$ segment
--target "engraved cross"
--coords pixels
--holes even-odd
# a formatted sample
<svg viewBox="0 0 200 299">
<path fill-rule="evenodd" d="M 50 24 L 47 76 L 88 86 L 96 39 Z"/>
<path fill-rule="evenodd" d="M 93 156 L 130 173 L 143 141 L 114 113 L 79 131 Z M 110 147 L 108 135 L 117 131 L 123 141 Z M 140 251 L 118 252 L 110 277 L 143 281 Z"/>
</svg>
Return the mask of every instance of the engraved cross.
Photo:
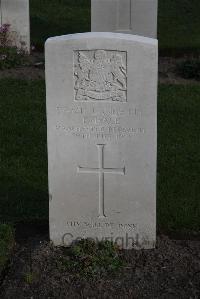
<svg viewBox="0 0 200 299">
<path fill-rule="evenodd" d="M 104 174 L 107 173 L 116 174 L 125 175 L 125 167 L 123 168 L 104 168 L 104 148 L 105 144 L 97 144 L 98 152 L 98 164 L 99 164 L 98 168 L 83 167 L 79 166 L 77 169 L 77 172 L 80 173 L 87 173 L 92 174 L 94 173 L 99 174 L 99 217 L 102 218 L 106 217 L 104 211 Z"/>
<path fill-rule="evenodd" d="M 118 0 L 117 3 L 117 32 L 122 32 L 131 33 L 132 27 L 132 16 L 131 18 L 132 10 L 132 0 Z"/>
</svg>

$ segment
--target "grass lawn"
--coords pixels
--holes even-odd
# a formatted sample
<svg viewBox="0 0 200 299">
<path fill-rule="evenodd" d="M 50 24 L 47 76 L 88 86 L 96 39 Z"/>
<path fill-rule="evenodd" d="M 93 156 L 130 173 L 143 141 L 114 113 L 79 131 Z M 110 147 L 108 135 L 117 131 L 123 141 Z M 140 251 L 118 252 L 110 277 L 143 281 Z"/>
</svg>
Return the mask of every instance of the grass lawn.
<svg viewBox="0 0 200 299">
<path fill-rule="evenodd" d="M 186 53 L 200 53 L 200 0 L 159 0 L 158 32 L 160 52 L 163 55 L 182 55 Z M 90 0 L 30 0 L 31 28 L 31 36 L 32 44 L 35 45 L 38 49 L 42 49 L 45 41 L 48 37 L 65 34 L 90 31 Z"/>
<path fill-rule="evenodd" d="M 1 80 L 0 87 L 1 92 L 0 99 L 1 122 L 0 125 L 1 139 L 2 141 L 0 149 L 1 164 L 0 179 L 0 220 L 10 221 L 40 219 L 48 217 L 47 164 L 46 133 L 45 98 L 44 81 L 39 81 Z"/>
<path fill-rule="evenodd" d="M 199 231 L 200 227 L 200 203 L 199 199 L 200 189 L 199 179 L 200 167 L 200 154 L 199 156 L 200 140 L 199 136 L 200 128 L 199 116 L 200 114 L 200 103 L 199 99 L 200 91 L 200 86 L 189 86 L 161 85 L 159 89 L 158 114 L 158 197 L 157 201 L 158 221 L 159 227 L 169 230 L 178 230 L 189 229 Z"/>
<path fill-rule="evenodd" d="M 200 54 L 200 0 L 158 0 L 159 6 L 158 31 L 158 35 L 159 41 L 160 51 L 162 55 L 183 55 L 187 53 Z"/>
<path fill-rule="evenodd" d="M 0 275 L 8 260 L 12 250 L 14 246 L 14 236 L 12 228 L 8 225 L 4 224 L 0 224 Z"/>
<path fill-rule="evenodd" d="M 0 183 L 0 221 L 27 221 L 48 219 L 47 161 L 46 138 L 45 95 L 44 81 L 27 81 L 8 79 L 0 80 L 0 108 L 1 118 L 0 129 L 2 141 L 0 151 L 1 162 Z M 159 90 L 158 113 L 158 195 L 157 200 L 158 210 L 158 227 L 167 230 L 199 230 L 200 224 L 200 203 L 199 199 L 200 189 L 199 179 L 200 167 L 200 158 L 199 154 L 200 142 L 199 134 L 200 130 L 199 116 L 200 112 L 200 103 L 199 99 L 200 89 L 199 85 L 190 86 L 160 85 Z"/>
<path fill-rule="evenodd" d="M 86 32 L 90 31 L 90 0 L 30 0 L 31 36 L 32 44 L 36 46 L 38 49 L 42 49 L 45 41 L 48 37 L 66 34 L 82 32 Z"/>
</svg>

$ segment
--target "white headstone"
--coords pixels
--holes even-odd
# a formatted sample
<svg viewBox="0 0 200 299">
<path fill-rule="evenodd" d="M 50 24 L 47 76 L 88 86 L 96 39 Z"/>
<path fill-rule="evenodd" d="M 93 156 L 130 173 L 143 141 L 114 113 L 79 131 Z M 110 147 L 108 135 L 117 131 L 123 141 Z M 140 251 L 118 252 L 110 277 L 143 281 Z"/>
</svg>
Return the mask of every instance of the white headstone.
<svg viewBox="0 0 200 299">
<path fill-rule="evenodd" d="M 10 29 L 11 33 L 10 35 L 10 39 L 12 42 L 12 44 L 20 48 L 22 48 L 29 52 L 30 50 L 30 31 L 29 10 L 29 0 L 1 0 L 0 3 L 0 19 L 1 25 L 6 24 L 10 24 Z"/>
<path fill-rule="evenodd" d="M 147 37 L 156 38 L 157 36 L 157 0 L 91 0 L 91 31 L 106 32 L 116 32 L 133 34 Z"/>
<path fill-rule="evenodd" d="M 156 237 L 156 146 L 157 73 L 157 40 L 125 34 L 105 33 L 86 33 L 57 37 L 48 39 L 46 43 L 46 80 L 47 102 L 49 188 L 50 202 L 50 237 L 55 245 L 69 245 L 78 238 L 92 238 L 96 240 L 109 239 L 124 248 L 154 248 Z"/>
</svg>

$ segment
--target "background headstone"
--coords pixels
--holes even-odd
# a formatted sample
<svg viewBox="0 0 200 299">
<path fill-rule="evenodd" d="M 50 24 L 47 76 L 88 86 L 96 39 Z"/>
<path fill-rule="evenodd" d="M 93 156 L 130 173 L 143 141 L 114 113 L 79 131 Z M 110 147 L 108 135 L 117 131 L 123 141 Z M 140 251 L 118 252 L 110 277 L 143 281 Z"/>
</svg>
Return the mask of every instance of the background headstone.
<svg viewBox="0 0 200 299">
<path fill-rule="evenodd" d="M 1 0 L 0 3 L 0 19 L 1 25 L 6 24 L 10 24 L 10 32 L 11 30 L 10 38 L 12 42 L 12 44 L 20 48 L 22 48 L 29 52 L 30 50 L 30 30 L 29 9 L 29 0 Z"/>
<path fill-rule="evenodd" d="M 156 146 L 157 85 L 157 40 L 125 34 L 105 33 L 85 33 L 52 38 L 48 39 L 46 46 L 46 80 L 47 102 L 48 152 L 50 211 L 50 237 L 55 245 L 69 245 L 78 238 L 93 238 L 99 241 L 106 238 L 115 242 L 124 248 L 154 248 L 156 237 Z"/>
<path fill-rule="evenodd" d="M 91 0 L 91 31 L 96 32 L 116 32 L 133 34 L 148 37 L 157 38 L 157 0 Z"/>
</svg>

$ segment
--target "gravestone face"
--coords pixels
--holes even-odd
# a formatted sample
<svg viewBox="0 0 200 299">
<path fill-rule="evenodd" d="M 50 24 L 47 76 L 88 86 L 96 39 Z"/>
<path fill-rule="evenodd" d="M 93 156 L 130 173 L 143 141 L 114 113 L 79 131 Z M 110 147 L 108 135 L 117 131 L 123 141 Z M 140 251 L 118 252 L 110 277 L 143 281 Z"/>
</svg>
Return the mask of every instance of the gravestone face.
<svg viewBox="0 0 200 299">
<path fill-rule="evenodd" d="M 50 203 L 50 237 L 55 245 L 69 245 L 74 241 L 80 238 L 93 238 L 98 241 L 109 239 L 124 248 L 150 248 L 154 247 L 156 236 L 156 130 L 157 84 L 157 40 L 124 34 L 106 33 L 85 33 L 52 38 L 48 39 L 46 46 L 46 81 L 47 103 L 48 145 L 49 189 Z"/>
<path fill-rule="evenodd" d="M 29 0 L 1 0 L 0 3 L 0 10 L 1 14 L 0 19 L 1 25 L 6 24 L 10 24 L 10 32 L 11 30 L 10 37 L 9 37 L 12 43 L 12 45 L 22 48 L 29 52 L 30 50 L 30 32 L 29 11 Z"/>
<path fill-rule="evenodd" d="M 138 35 L 155 38 L 157 37 L 157 0 L 91 0 L 91 31 L 98 32 L 117 32 L 133 34 Z"/>
</svg>

